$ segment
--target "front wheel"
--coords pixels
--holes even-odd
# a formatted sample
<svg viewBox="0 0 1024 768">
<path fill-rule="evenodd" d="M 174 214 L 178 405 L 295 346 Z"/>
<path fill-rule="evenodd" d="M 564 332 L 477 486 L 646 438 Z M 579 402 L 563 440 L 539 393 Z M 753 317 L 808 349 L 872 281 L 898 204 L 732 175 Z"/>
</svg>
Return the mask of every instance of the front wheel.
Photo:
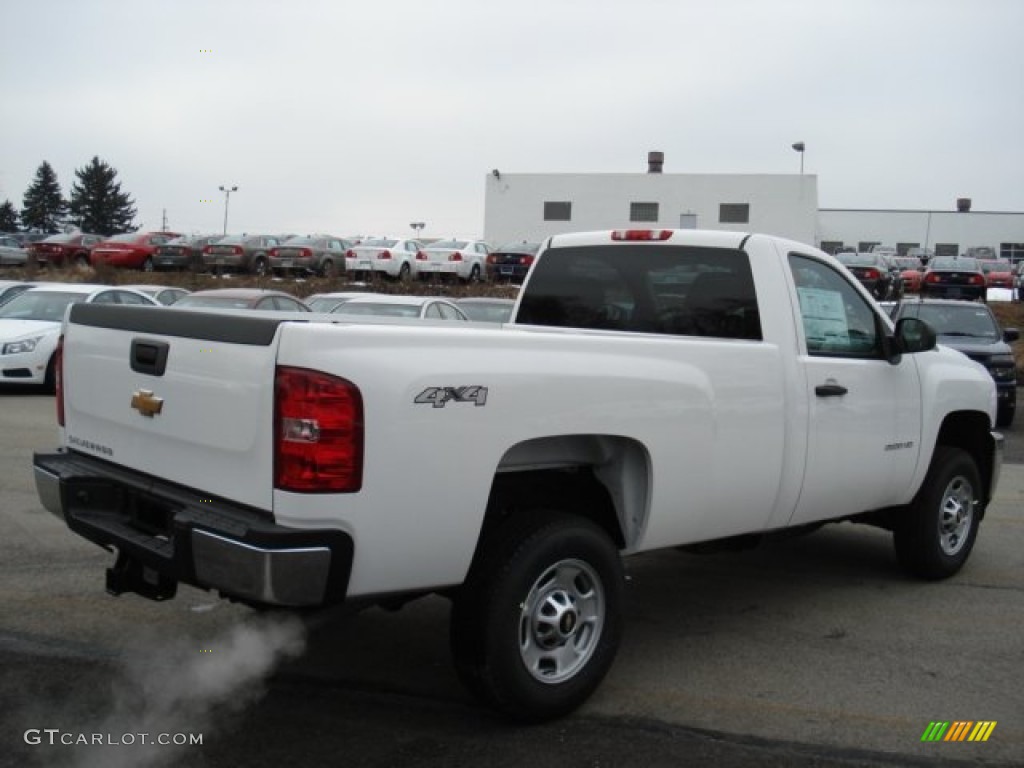
<svg viewBox="0 0 1024 768">
<path fill-rule="evenodd" d="M 927 579 L 941 579 L 954 575 L 968 559 L 976 538 L 982 510 L 980 473 L 974 460 L 965 450 L 940 444 L 936 449 L 923 486 L 907 509 L 902 511 L 894 529 L 894 543 L 898 560 L 907 573 Z"/>
<path fill-rule="evenodd" d="M 589 520 L 560 512 L 538 510 L 515 514 L 485 536 L 465 584 L 454 599 L 451 620 L 451 646 L 460 678 L 475 695 L 498 710 L 520 721 L 537 722 L 564 716 L 582 704 L 599 685 L 612 664 L 620 642 L 623 577 L 620 555 L 607 533 Z"/>
</svg>

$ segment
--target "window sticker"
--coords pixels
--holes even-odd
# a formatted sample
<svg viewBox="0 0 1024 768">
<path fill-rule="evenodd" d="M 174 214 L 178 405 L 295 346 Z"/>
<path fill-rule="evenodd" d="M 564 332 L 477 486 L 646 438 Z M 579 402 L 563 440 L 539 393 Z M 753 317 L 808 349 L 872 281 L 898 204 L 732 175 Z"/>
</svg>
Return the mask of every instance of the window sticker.
<svg viewBox="0 0 1024 768">
<path fill-rule="evenodd" d="M 839 292 L 817 288 L 797 287 L 808 349 L 847 347 L 850 343 L 849 329 L 842 297 Z"/>
</svg>

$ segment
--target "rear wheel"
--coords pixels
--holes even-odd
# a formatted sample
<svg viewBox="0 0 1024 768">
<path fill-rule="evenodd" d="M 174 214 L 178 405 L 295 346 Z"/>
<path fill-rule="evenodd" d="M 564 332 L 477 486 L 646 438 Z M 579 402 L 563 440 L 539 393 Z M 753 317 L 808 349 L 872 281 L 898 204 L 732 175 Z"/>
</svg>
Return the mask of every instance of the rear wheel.
<svg viewBox="0 0 1024 768">
<path fill-rule="evenodd" d="M 451 646 L 460 678 L 475 695 L 498 710 L 520 721 L 542 721 L 566 715 L 584 702 L 599 685 L 614 660 L 621 636 L 622 566 L 618 551 L 607 533 L 587 519 L 559 512 L 539 510 L 515 514 L 484 537 L 467 580 L 453 602 L 451 622 Z"/>
<path fill-rule="evenodd" d="M 966 451 L 956 447 L 939 445 L 936 451 L 923 485 L 911 505 L 901 513 L 894 531 L 894 543 L 898 560 L 903 568 L 913 575 L 928 579 L 946 578 L 958 572 L 970 555 L 977 534 L 981 511 L 981 477 L 974 460 Z"/>
<path fill-rule="evenodd" d="M 321 275 L 325 278 L 334 278 L 337 274 L 337 269 L 334 261 L 330 259 L 326 259 L 321 266 Z"/>
<path fill-rule="evenodd" d="M 411 269 L 410 265 L 406 262 L 401 265 L 398 276 L 398 281 L 404 283 L 410 281 Z"/>
<path fill-rule="evenodd" d="M 142 271 L 147 272 L 154 272 L 154 263 L 152 257 L 147 256 L 142 265 Z"/>
<path fill-rule="evenodd" d="M 266 257 L 262 255 L 257 255 L 252 262 L 252 270 L 253 274 L 262 277 L 266 276 L 268 274 L 269 268 L 268 262 Z"/>
</svg>

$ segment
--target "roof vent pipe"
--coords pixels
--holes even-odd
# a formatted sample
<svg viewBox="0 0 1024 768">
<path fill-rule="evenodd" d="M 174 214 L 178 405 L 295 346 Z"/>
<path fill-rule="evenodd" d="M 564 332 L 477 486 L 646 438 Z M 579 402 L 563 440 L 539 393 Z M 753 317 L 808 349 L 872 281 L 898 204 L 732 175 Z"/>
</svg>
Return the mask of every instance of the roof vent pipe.
<svg viewBox="0 0 1024 768">
<path fill-rule="evenodd" d="M 969 198 L 957 198 L 956 203 L 958 212 L 970 212 L 972 204 L 972 200 Z"/>
<path fill-rule="evenodd" d="M 664 153 L 659 151 L 648 152 L 648 173 L 662 173 L 662 171 L 664 160 Z"/>
</svg>

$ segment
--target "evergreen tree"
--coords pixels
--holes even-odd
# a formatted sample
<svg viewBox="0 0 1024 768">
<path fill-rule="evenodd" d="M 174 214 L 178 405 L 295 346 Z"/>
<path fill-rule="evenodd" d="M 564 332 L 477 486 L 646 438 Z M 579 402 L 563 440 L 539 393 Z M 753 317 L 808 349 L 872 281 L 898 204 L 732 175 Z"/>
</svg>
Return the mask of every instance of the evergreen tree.
<svg viewBox="0 0 1024 768">
<path fill-rule="evenodd" d="M 21 221 L 25 230 L 36 230 L 51 233 L 59 232 L 64 222 L 67 210 L 67 203 L 63 197 L 55 171 L 45 160 L 38 168 L 33 182 L 24 194 Z"/>
<path fill-rule="evenodd" d="M 0 232 L 13 232 L 17 231 L 18 225 L 18 215 L 16 209 L 10 200 L 5 200 L 0 206 Z"/>
<path fill-rule="evenodd" d="M 70 203 L 71 221 L 83 231 L 108 236 L 133 230 L 136 211 L 132 198 L 126 193 L 121 191 L 121 184 L 116 181 L 117 171 L 94 155 L 90 163 L 76 171 L 77 182 L 72 187 Z"/>
</svg>

